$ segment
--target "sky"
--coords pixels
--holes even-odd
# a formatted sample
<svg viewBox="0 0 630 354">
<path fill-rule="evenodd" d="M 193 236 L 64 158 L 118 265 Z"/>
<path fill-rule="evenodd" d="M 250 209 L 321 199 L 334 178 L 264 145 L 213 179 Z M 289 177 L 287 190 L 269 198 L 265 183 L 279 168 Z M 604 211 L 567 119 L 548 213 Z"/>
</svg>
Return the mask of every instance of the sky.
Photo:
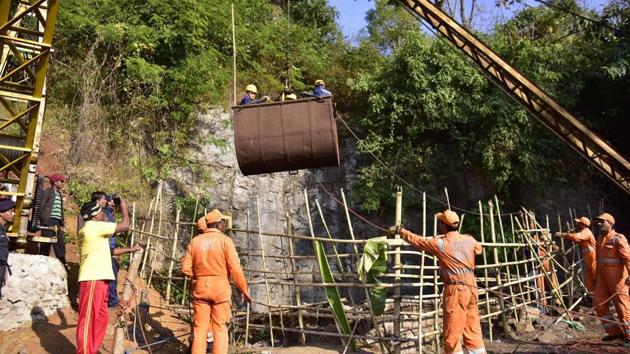
<svg viewBox="0 0 630 354">
<path fill-rule="evenodd" d="M 339 23 L 345 36 L 351 39 L 358 34 L 361 29 L 365 27 L 365 13 L 370 9 L 374 8 L 374 4 L 373 0 L 328 0 L 329 4 L 333 5 L 339 13 L 338 23 Z M 503 9 L 495 6 L 496 0 L 477 0 L 478 8 L 474 23 L 476 29 L 485 30 L 491 28 L 491 25 L 498 22 L 503 22 L 509 19 L 515 10 L 522 7 L 515 6 L 510 9 Z M 608 0 L 576 0 L 581 6 L 600 12 Z M 538 4 L 531 0 L 525 0 L 526 6 L 538 6 Z"/>
</svg>

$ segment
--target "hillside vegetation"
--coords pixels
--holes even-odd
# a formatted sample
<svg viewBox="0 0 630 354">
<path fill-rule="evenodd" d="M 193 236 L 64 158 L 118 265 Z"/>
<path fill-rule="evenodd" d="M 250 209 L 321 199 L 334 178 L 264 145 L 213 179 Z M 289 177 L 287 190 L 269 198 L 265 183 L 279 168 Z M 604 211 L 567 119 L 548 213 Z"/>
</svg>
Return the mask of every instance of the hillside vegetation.
<svg viewBox="0 0 630 354">
<path fill-rule="evenodd" d="M 602 183 L 602 178 L 586 167 L 583 160 L 519 108 L 448 43 L 422 30 L 422 26 L 400 7 L 383 0 L 375 0 L 376 9 L 368 14 L 368 26 L 358 40 L 343 39 L 335 10 L 323 0 L 291 1 L 288 41 L 285 1 L 245 0 L 228 1 L 206 0 L 160 1 L 156 0 L 63 0 L 60 6 L 55 42 L 56 49 L 49 79 L 46 133 L 68 140 L 66 167 L 74 180 L 70 191 L 81 200 L 93 188 L 108 188 L 139 197 L 159 178 L 169 178 L 176 167 L 186 166 L 203 175 L 203 167 L 188 157 L 190 141 L 225 144 L 211 136 L 197 136 L 197 114 L 210 106 L 232 105 L 232 64 L 231 3 L 236 11 L 237 60 L 239 91 L 246 83 L 255 83 L 261 92 L 273 97 L 281 91 L 288 67 L 292 87 L 298 91 L 310 89 L 314 79 L 323 78 L 335 96 L 338 110 L 364 138 L 358 146 L 387 160 L 391 167 L 409 182 L 430 190 L 446 184 L 451 176 L 467 171 L 481 178 L 488 191 L 518 198 L 521 189 L 543 190 L 548 184 Z M 630 115 L 630 4 L 624 0 L 612 0 L 601 14 L 584 11 L 573 1 L 562 0 L 554 2 L 559 8 L 525 8 L 515 18 L 479 35 L 504 57 L 627 155 L 630 147 L 623 130 L 623 119 Z M 369 158 L 359 174 L 358 190 L 363 208 L 372 212 L 385 205 L 397 181 Z M 568 13 L 566 9 L 597 20 L 592 22 Z"/>
</svg>

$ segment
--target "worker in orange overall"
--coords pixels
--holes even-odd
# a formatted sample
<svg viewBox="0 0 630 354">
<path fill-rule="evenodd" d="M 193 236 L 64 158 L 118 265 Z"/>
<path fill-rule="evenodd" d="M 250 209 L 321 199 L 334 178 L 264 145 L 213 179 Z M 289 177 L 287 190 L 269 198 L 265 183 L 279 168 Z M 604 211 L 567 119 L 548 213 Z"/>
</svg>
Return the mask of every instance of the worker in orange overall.
<svg viewBox="0 0 630 354">
<path fill-rule="evenodd" d="M 232 279 L 246 301 L 251 302 L 247 283 L 240 264 L 239 258 L 232 240 L 224 234 L 226 217 L 218 209 L 214 209 L 199 221 L 197 225 L 205 223 L 200 229 L 204 232 L 192 239 L 182 260 L 182 273 L 192 279 L 191 287 L 193 294 L 193 320 L 194 326 L 192 354 L 199 354 L 206 353 L 206 345 L 208 330 L 211 329 L 214 337 L 213 354 L 226 354 L 228 350 L 228 335 L 227 324 L 231 317 L 231 296 L 232 292 L 229 279 Z"/>
<path fill-rule="evenodd" d="M 596 243 L 596 256 L 597 262 L 595 286 L 593 301 L 595 311 L 601 319 L 602 325 L 607 334 L 601 340 L 610 341 L 625 338 L 625 346 L 630 346 L 630 307 L 628 277 L 630 269 L 630 247 L 624 235 L 617 233 L 614 229 L 615 219 L 609 213 L 603 213 L 594 220 L 599 230 L 599 236 Z M 609 308 L 609 303 L 611 299 L 616 309 L 618 317 L 616 322 Z"/>
<path fill-rule="evenodd" d="M 443 319 L 444 349 L 446 354 L 463 353 L 461 340 L 463 335 L 463 345 L 467 348 L 469 353 L 478 354 L 486 353 L 485 346 L 483 341 L 478 310 L 478 292 L 474 273 L 475 265 L 475 255 L 482 254 L 482 247 L 472 236 L 460 234 L 458 230 L 459 224 L 459 217 L 455 212 L 448 210 L 436 215 L 440 223 L 440 232 L 445 233 L 432 238 L 419 236 L 399 226 L 392 226 L 389 230 L 391 234 L 400 234 L 404 240 L 419 250 L 431 253 L 438 258 L 441 278 L 444 282 L 443 299 Z"/>
<path fill-rule="evenodd" d="M 585 284 L 588 291 L 592 294 L 594 291 L 595 276 L 596 270 L 596 258 L 595 253 L 596 241 L 593 234 L 589 228 L 591 224 L 590 220 L 583 216 L 574 220 L 578 223 L 575 231 L 566 233 L 556 232 L 554 236 L 565 238 L 578 244 L 580 247 L 584 259 L 586 271 L 585 274 Z"/>
<path fill-rule="evenodd" d="M 552 270 L 551 263 L 552 253 L 558 251 L 559 247 L 552 242 L 548 233 L 535 231 L 532 238 L 537 250 L 538 258 L 540 259 L 541 263 L 540 275 L 536 278 L 536 286 L 541 306 L 541 311 L 545 311 L 547 303 L 546 290 L 546 279 L 550 282 L 551 290 L 559 289 L 559 283 L 556 273 Z M 537 230 L 537 225 L 533 213 L 530 211 L 529 225 L 530 231 Z M 556 306 L 560 306 L 559 299 L 552 297 Z"/>
</svg>

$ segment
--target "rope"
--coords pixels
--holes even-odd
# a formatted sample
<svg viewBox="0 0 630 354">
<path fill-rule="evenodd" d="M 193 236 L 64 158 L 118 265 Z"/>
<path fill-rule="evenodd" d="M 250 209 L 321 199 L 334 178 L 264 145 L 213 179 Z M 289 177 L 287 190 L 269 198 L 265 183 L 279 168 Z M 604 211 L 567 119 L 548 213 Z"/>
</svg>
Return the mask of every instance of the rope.
<svg viewBox="0 0 630 354">
<path fill-rule="evenodd" d="M 391 168 L 380 158 L 376 155 L 369 149 L 368 153 L 388 172 L 397 179 L 401 181 L 405 185 L 415 191 L 419 193 L 424 193 L 428 199 L 447 207 L 461 212 L 481 216 L 489 216 L 489 214 L 480 213 L 476 211 L 463 208 L 451 205 L 450 204 L 419 189 L 407 181 L 399 175 Z M 362 139 L 357 135 L 349 125 L 341 116 L 342 115 L 337 115 L 337 119 L 343 123 L 346 128 L 354 138 L 359 145 Z M 501 216 L 516 215 L 520 213 L 519 211 L 506 213 L 494 214 Z"/>
<path fill-rule="evenodd" d="M 326 188 L 317 174 L 314 174 L 318 184 L 324 191 L 327 194 L 340 205 L 344 207 L 346 207 L 344 203 L 341 201 Z M 348 206 L 347 208 L 348 210 L 357 217 L 366 223 L 375 228 L 382 231 L 388 232 L 388 230 L 371 222 Z"/>
</svg>

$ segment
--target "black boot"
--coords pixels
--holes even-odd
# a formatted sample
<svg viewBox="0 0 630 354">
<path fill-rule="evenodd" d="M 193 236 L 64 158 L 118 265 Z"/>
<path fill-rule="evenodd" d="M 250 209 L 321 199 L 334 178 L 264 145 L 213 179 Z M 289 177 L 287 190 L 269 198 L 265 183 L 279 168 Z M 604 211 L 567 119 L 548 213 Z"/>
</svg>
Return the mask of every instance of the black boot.
<svg viewBox="0 0 630 354">
<path fill-rule="evenodd" d="M 602 336 L 602 341 L 608 342 L 609 341 L 613 341 L 615 340 L 622 339 L 625 337 L 621 334 L 616 334 L 618 335 L 607 335 L 603 337 Z"/>
</svg>

